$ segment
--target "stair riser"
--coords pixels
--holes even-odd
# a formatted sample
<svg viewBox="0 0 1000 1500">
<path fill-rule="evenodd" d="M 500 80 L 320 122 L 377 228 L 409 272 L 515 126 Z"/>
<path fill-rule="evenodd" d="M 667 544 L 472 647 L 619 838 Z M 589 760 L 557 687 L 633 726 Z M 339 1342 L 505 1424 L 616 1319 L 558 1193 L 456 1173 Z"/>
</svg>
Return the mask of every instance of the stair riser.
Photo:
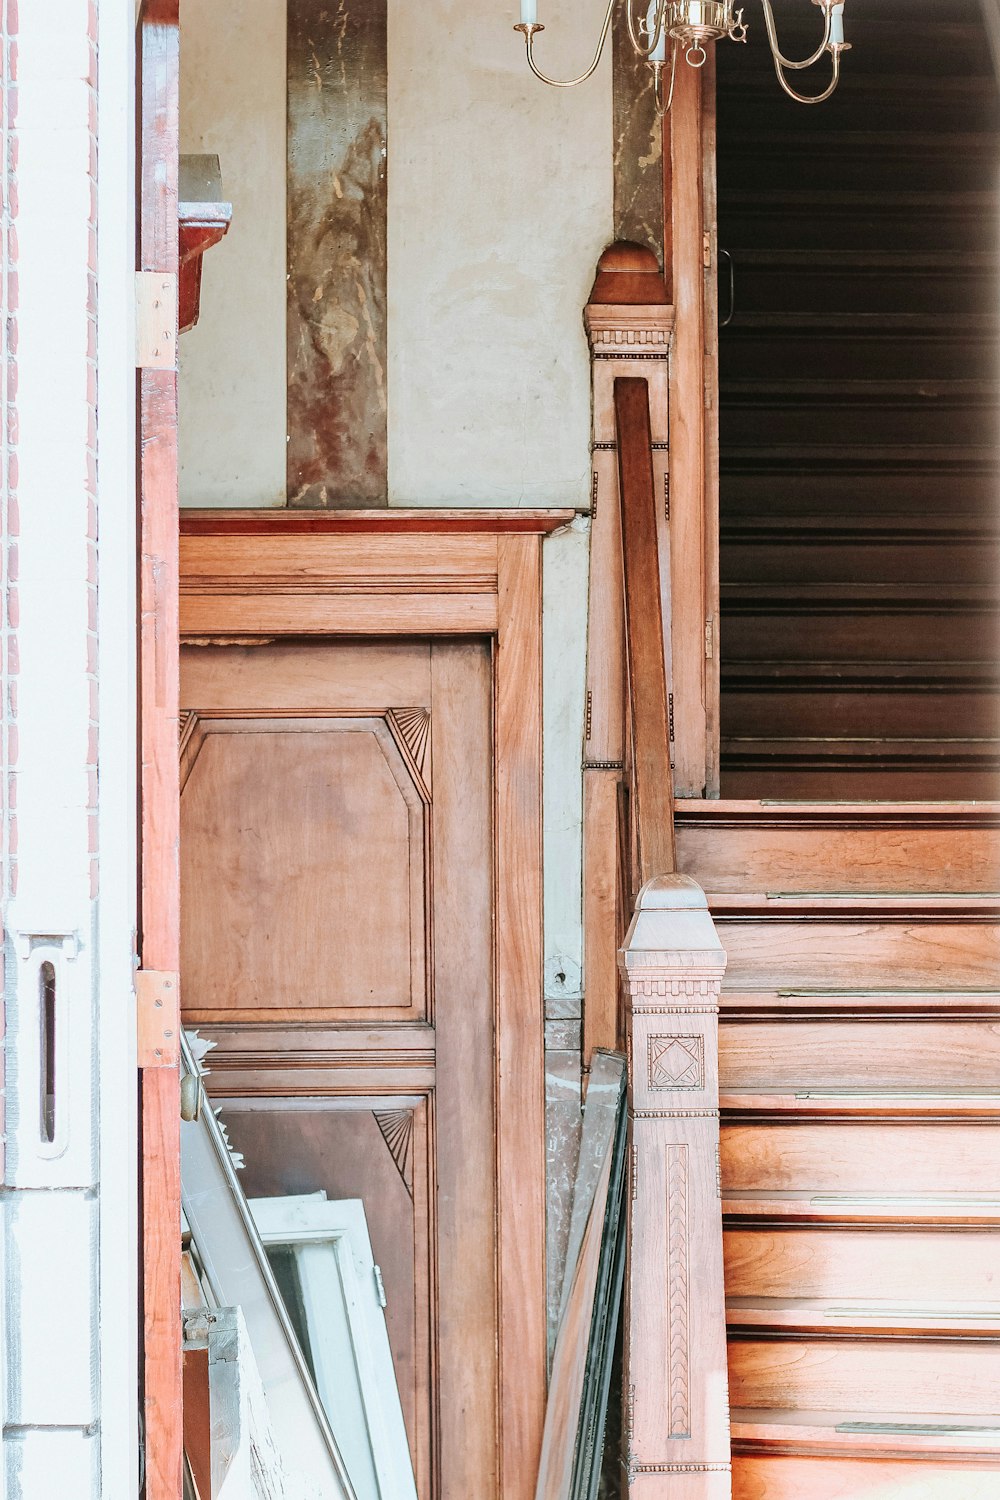
<svg viewBox="0 0 1000 1500">
<path fill-rule="evenodd" d="M 943 89 L 878 87 L 869 76 L 851 75 L 848 57 L 838 91 L 821 109 L 805 110 L 780 95 L 772 74 L 757 81 L 739 68 L 719 69 L 717 96 L 719 136 L 738 134 L 746 125 L 750 107 L 755 130 L 771 132 L 790 127 L 822 137 L 823 132 L 858 129 L 859 107 L 870 111 L 877 106 L 879 128 L 887 132 L 952 133 L 987 131 L 997 128 L 995 88 L 983 87 L 973 79 L 965 96 Z M 721 47 L 716 56 L 724 57 Z M 743 60 L 742 48 L 737 63 Z"/>
<path fill-rule="evenodd" d="M 783 921 L 774 917 L 757 920 L 716 919 L 720 937 L 728 957 L 725 985 L 730 989 L 754 988 L 933 989 L 945 983 L 956 989 L 988 989 L 995 985 L 1000 967 L 1000 929 L 995 924 L 966 922 L 936 923 L 914 919 L 890 923 L 839 921 Z"/>
<path fill-rule="evenodd" d="M 991 800 L 1000 795 L 1000 770 L 994 765 L 984 769 L 959 767 L 945 762 L 921 768 L 874 768 L 860 765 L 843 769 L 828 769 L 783 758 L 779 765 L 768 764 L 767 758 L 730 755 L 723 741 L 721 790 L 724 798 L 774 797 L 810 800 L 904 799 L 909 800 Z"/>
<path fill-rule="evenodd" d="M 914 271 L 845 269 L 841 271 L 752 265 L 741 259 L 741 246 L 733 246 L 736 309 L 756 313 L 823 307 L 833 312 L 918 312 L 931 308 L 938 312 L 995 314 L 996 310 L 996 273 L 992 271 Z M 729 305 L 729 268 L 724 264 L 720 279 L 720 300 L 724 317 Z"/>
<path fill-rule="evenodd" d="M 724 1238 L 727 1295 L 732 1297 L 821 1298 L 883 1299 L 934 1304 L 971 1303 L 985 1304 L 1000 1301 L 1000 1230 L 968 1232 L 831 1228 L 765 1229 L 727 1229 Z"/>
<path fill-rule="evenodd" d="M 774 1407 L 802 1411 L 847 1410 L 904 1411 L 918 1418 L 920 1413 L 946 1412 L 973 1417 L 992 1417 L 1000 1410 L 1000 1345 L 942 1340 L 871 1341 L 799 1338 L 764 1340 L 738 1338 L 729 1342 L 730 1396 L 733 1407 Z"/>
<path fill-rule="evenodd" d="M 829 820 L 815 827 L 719 826 L 717 821 L 688 814 L 682 805 L 677 830 L 679 867 L 712 893 L 755 891 L 934 892 L 944 889 L 971 893 L 1000 891 L 1000 828 L 976 827 L 955 830 L 939 826 L 871 827 L 860 814 L 853 822 L 845 813 L 843 825 Z"/>
<path fill-rule="evenodd" d="M 995 612 L 879 613 L 865 600 L 863 612 L 849 614 L 845 608 L 830 614 L 800 611 L 765 613 L 758 608 L 743 613 L 733 601 L 724 598 L 721 622 L 722 659 L 728 662 L 841 660 L 846 662 L 869 663 L 910 659 L 944 663 L 1000 656 L 1000 626 Z"/>
<path fill-rule="evenodd" d="M 997 408 L 974 405 L 940 407 L 931 398 L 910 409 L 878 404 L 874 396 L 870 405 L 838 406 L 836 390 L 831 392 L 829 403 L 803 407 L 770 405 L 764 397 L 758 406 L 728 404 L 723 391 L 720 419 L 721 440 L 725 445 L 738 449 L 802 444 L 841 445 L 854 452 L 860 447 L 888 445 L 968 445 L 985 449 L 995 447 L 1000 425 Z"/>
<path fill-rule="evenodd" d="M 854 538 L 840 542 L 814 535 L 795 538 L 792 526 L 793 538 L 786 541 L 762 535 L 755 539 L 749 535 L 723 537 L 720 564 L 723 584 L 853 583 L 940 584 L 943 594 L 948 583 L 994 585 L 1000 577 L 1000 550 L 993 539 L 936 538 L 927 540 Z"/>
<path fill-rule="evenodd" d="M 727 473 L 724 495 L 726 520 L 750 522 L 760 514 L 808 519 L 824 519 L 833 513 L 844 517 L 880 514 L 907 514 L 918 517 L 945 513 L 995 522 L 998 487 L 996 475 L 956 470 L 950 473 L 882 473 L 869 479 L 855 473 L 846 481 L 841 473 L 787 474 Z"/>
<path fill-rule="evenodd" d="M 746 249 L 770 249 L 779 244 L 785 250 L 828 250 L 834 236 L 841 251 L 872 251 L 880 253 L 922 252 L 932 243 L 936 252 L 995 252 L 1000 246 L 1000 230 L 995 222 L 996 210 L 988 205 L 965 211 L 947 211 L 938 206 L 892 206 L 873 200 L 869 205 L 827 206 L 820 212 L 808 212 L 795 205 L 795 191 L 789 187 L 787 204 L 730 205 L 719 219 L 719 243 Z"/>
<path fill-rule="evenodd" d="M 978 1462 L 962 1461 L 955 1468 L 936 1461 L 931 1469 L 926 1460 L 907 1461 L 736 1455 L 733 1464 L 733 1500 L 985 1500 L 995 1492 L 1000 1493 L 1000 1465 L 987 1467 Z"/>
<path fill-rule="evenodd" d="M 943 691 L 935 687 L 883 691 L 876 685 L 851 689 L 773 688 L 765 684 L 753 690 L 730 687 L 723 675 L 722 690 L 722 723 L 727 737 L 832 736 L 855 739 L 944 739 L 957 735 L 974 738 L 997 738 L 1000 734 L 1000 699 L 995 692 Z"/>
<path fill-rule="evenodd" d="M 869 189 L 882 188 L 888 191 L 922 192 L 928 184 L 928 161 L 913 152 L 893 152 L 891 147 L 882 155 L 864 157 L 857 148 L 848 147 L 834 156 L 826 156 L 822 164 L 821 185 L 831 190 L 856 190 L 860 181 Z M 763 144 L 752 168 L 754 181 L 764 190 L 788 190 L 800 185 L 804 191 L 816 191 L 817 165 L 814 158 L 800 152 L 775 150 Z M 951 173 L 948 179 L 955 191 L 989 191 L 995 186 L 995 173 L 988 155 L 976 153 L 954 159 L 951 165 L 935 154 L 930 157 L 931 164 Z M 720 162 L 719 183 L 721 194 L 745 187 L 750 167 L 746 157 L 729 157 Z"/>
<path fill-rule="evenodd" d="M 997 1189 L 996 1164 L 1000 1133 L 996 1127 L 964 1124 L 722 1124 L 722 1167 L 724 1191 L 798 1191 L 816 1193 L 992 1193 Z"/>
<path fill-rule="evenodd" d="M 974 339 L 960 333 L 884 335 L 803 332 L 792 336 L 785 330 L 760 331 L 731 327 L 720 334 L 720 379 L 745 380 L 769 376 L 783 380 L 864 379 L 899 380 L 919 377 L 928 381 L 953 379 L 988 380 L 995 378 L 1000 358 L 991 339 Z"/>
<path fill-rule="evenodd" d="M 720 1029 L 720 1087 L 723 1093 L 765 1092 L 768 1088 L 808 1089 L 841 1088 L 848 1079 L 852 1088 L 891 1089 L 922 1088 L 994 1090 L 1000 1085 L 1000 1021 L 941 1021 L 792 1022 L 724 1023 Z"/>
</svg>

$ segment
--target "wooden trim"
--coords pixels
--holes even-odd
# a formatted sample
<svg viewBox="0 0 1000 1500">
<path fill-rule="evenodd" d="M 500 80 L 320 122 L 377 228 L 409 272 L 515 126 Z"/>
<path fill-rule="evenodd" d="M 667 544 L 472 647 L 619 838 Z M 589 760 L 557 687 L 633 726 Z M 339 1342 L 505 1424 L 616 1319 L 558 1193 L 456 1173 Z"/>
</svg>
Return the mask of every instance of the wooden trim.
<svg viewBox="0 0 1000 1500">
<path fill-rule="evenodd" d="M 180 520 L 181 536 L 339 535 L 352 534 L 439 534 L 468 535 L 548 534 L 571 521 L 576 513 L 573 509 L 405 509 L 390 508 L 377 510 L 325 511 L 304 512 L 283 510 L 182 510 Z"/>
<path fill-rule="evenodd" d="M 179 971 L 179 875 L 178 690 L 177 369 L 145 369 L 139 375 L 140 612 L 141 828 L 140 956 L 143 969 L 169 974 Z M 183 1452 L 182 1397 L 180 1194 L 180 1068 L 176 1061 L 140 1071 L 144 1440 L 147 1500 L 177 1500 L 181 1493 Z M 147 0 L 138 34 L 140 99 L 139 226 L 139 269 L 176 277 L 179 268 L 177 228 L 179 41 L 176 0 Z"/>
<path fill-rule="evenodd" d="M 708 253 L 703 259 L 704 314 L 703 319 L 705 394 L 704 413 L 704 601 L 705 625 L 704 677 L 706 782 L 705 796 L 712 799 L 720 795 L 720 499 L 718 235 L 717 218 L 716 145 L 716 50 L 711 48 L 703 71 L 701 128 L 703 233 L 707 236 Z"/>
<path fill-rule="evenodd" d="M 496 1112 L 499 1193 L 497 1235 L 501 1336 L 497 1425 L 504 1500 L 533 1500 L 546 1398 L 544 1052 L 542 985 L 541 701 L 541 536 L 570 519 L 573 512 L 474 512 L 441 514 L 401 512 L 402 528 L 386 527 L 390 512 L 313 516 L 265 514 L 267 525 L 255 530 L 256 515 L 187 515 L 181 523 L 181 629 L 189 639 L 249 644 L 302 634 L 494 636 Z M 268 1080 L 267 1091 L 289 1096 L 316 1093 L 316 1076 L 305 1051 L 296 1055 L 293 1071 Z M 282 620 L 274 610 L 275 599 L 294 600 L 295 610 Z M 296 1012 L 296 1025 L 324 1018 Z"/>
<path fill-rule="evenodd" d="M 618 377 L 614 387 L 622 527 L 622 547 L 625 585 L 626 650 L 632 731 L 633 795 L 637 820 L 639 858 L 635 884 L 641 886 L 648 878 L 673 872 L 676 860 L 668 698 L 661 603 L 648 384 L 640 378 Z"/>
<path fill-rule="evenodd" d="M 498 1157 L 500 1270 L 500 1494 L 532 1500 L 540 1455 L 546 1395 L 545 1150 L 542 978 L 541 709 L 541 556 L 539 544 L 527 538 L 502 537 L 498 557 L 500 612 L 495 669 L 497 1016 L 497 1109 L 503 1127 L 497 1138 Z"/>
<path fill-rule="evenodd" d="M 708 614 L 705 569 L 707 543 L 705 521 L 705 389 L 704 222 L 702 118 L 703 69 L 678 66 L 666 146 L 670 155 L 670 196 L 664 210 L 668 242 L 671 246 L 675 320 L 670 382 L 671 397 L 670 482 L 673 605 L 672 622 L 675 743 L 675 787 L 678 795 L 703 796 L 706 778 L 705 625 Z"/>
</svg>

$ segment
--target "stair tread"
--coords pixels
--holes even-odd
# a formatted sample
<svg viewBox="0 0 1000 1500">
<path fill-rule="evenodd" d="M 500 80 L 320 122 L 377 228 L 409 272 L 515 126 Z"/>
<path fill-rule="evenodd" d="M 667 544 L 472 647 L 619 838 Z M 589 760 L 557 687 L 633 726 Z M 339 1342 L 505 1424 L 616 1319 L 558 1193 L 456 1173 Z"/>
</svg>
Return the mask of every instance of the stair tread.
<svg viewBox="0 0 1000 1500">
<path fill-rule="evenodd" d="M 737 1024 L 739 1018 L 763 1020 L 773 1017 L 792 1020 L 797 1016 L 819 1019 L 848 1019 L 861 1025 L 868 1019 L 946 1016 L 950 1018 L 993 1018 L 1000 1009 L 1000 990 L 865 990 L 782 988 L 770 987 L 757 990 L 742 985 L 736 990 L 723 989 L 721 999 L 721 1021 Z"/>
<path fill-rule="evenodd" d="M 786 1408 L 733 1408 L 731 1415 L 732 1441 L 738 1450 L 749 1447 L 787 1444 L 799 1450 L 886 1453 L 960 1453 L 965 1455 L 980 1451 L 1000 1456 L 1000 1423 L 948 1413 L 935 1413 L 801 1410 Z"/>
<path fill-rule="evenodd" d="M 948 253 L 916 251 L 879 251 L 873 250 L 813 249 L 741 247 L 738 242 L 731 242 L 727 248 L 739 265 L 788 268 L 807 268 L 822 271 L 842 268 L 862 272 L 869 270 L 880 273 L 889 270 L 939 271 L 944 274 L 970 270 L 995 270 L 1000 264 L 1000 252 L 985 250 L 958 250 Z"/>
<path fill-rule="evenodd" d="M 893 1118 L 920 1119 L 994 1119 L 1000 1117 L 1000 1091 L 940 1089 L 859 1089 L 817 1087 L 794 1090 L 777 1087 L 772 1090 L 755 1089 L 742 1092 L 719 1092 L 720 1111 L 731 1115 L 778 1116 L 802 1120 L 830 1118 L 847 1119 Z"/>
<path fill-rule="evenodd" d="M 853 661 L 796 661 L 763 659 L 750 662 L 734 661 L 722 664 L 723 680 L 730 679 L 743 683 L 758 681 L 778 684 L 817 683 L 879 685 L 891 682 L 944 685 L 956 682 L 973 684 L 992 690 L 1000 680 L 994 659 L 941 661 L 937 660 L 896 660 L 883 662 Z"/>
<path fill-rule="evenodd" d="M 956 818 L 971 819 L 976 826 L 1000 828 L 1000 800 L 943 799 L 938 801 L 921 801 L 882 799 L 832 801 L 828 800 L 771 798 L 754 799 L 746 798 L 678 798 L 675 805 L 677 817 L 693 822 L 707 821 L 715 825 L 731 822 L 744 826 L 760 821 L 767 826 L 811 825 L 862 820 L 867 823 L 898 826 L 950 824 Z"/>
<path fill-rule="evenodd" d="M 808 604 L 841 605 L 868 604 L 874 608 L 891 606 L 933 606 L 934 610 L 959 608 L 982 609 L 995 605 L 1000 594 L 1000 584 L 933 583 L 829 582 L 796 582 L 760 583 L 726 580 L 720 584 L 721 599 L 726 603 L 739 600 L 781 604 L 800 600 Z"/>
<path fill-rule="evenodd" d="M 997 403 L 1000 387 L 993 381 L 970 379 L 841 379 L 834 381 L 802 381 L 738 380 L 723 378 L 720 382 L 720 398 L 724 406 L 747 408 L 767 407 L 778 399 L 784 407 L 805 408 L 820 406 L 824 409 L 868 406 L 876 398 L 883 407 L 909 406 L 929 411 L 931 402 L 967 410 L 970 403 Z"/>
<path fill-rule="evenodd" d="M 853 916 L 903 912 L 916 917 L 1000 915 L 1000 894 L 988 892 L 927 892 L 747 891 L 735 893 L 706 893 L 712 915 L 724 918 L 745 915 L 754 917 L 762 913 L 772 913 L 777 917 L 804 917 L 810 919 L 825 912 Z"/>
<path fill-rule="evenodd" d="M 727 1322 L 731 1328 L 808 1331 L 846 1334 L 852 1332 L 953 1335 L 1000 1336 L 1000 1303 L 981 1304 L 860 1298 L 783 1298 L 742 1296 L 727 1298 Z"/>
<path fill-rule="evenodd" d="M 919 1225 L 951 1224 L 992 1226 L 1000 1224 L 1000 1194 L 961 1193 L 937 1194 L 899 1194 L 760 1190 L 724 1190 L 722 1197 L 722 1214 L 727 1220 L 784 1221 L 818 1224 L 829 1223 Z"/>
</svg>

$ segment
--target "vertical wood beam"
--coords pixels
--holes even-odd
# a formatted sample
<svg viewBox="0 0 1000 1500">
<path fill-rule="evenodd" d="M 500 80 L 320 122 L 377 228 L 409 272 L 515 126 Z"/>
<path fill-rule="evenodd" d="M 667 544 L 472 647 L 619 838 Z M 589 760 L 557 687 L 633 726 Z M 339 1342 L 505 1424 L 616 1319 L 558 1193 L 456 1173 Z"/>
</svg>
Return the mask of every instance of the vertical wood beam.
<svg viewBox="0 0 1000 1500">
<path fill-rule="evenodd" d="M 688 877 L 673 875 L 652 880 L 641 891 L 620 961 L 627 990 L 627 1032 L 631 1185 L 629 1194 L 624 1369 L 627 1500 L 731 1500 L 731 1470 L 719 1162 L 718 1057 L 718 1003 L 726 959 L 701 888 Z"/>
<path fill-rule="evenodd" d="M 704 607 L 706 619 L 704 676 L 704 695 L 706 718 L 706 797 L 720 796 L 720 507 L 718 274 L 719 258 L 717 219 L 716 147 L 716 50 L 710 49 L 703 69 L 701 125 L 703 217 L 703 232 L 708 253 L 703 258 L 704 310 L 703 328 L 705 380 L 704 437 Z"/>
<path fill-rule="evenodd" d="M 547 1373 L 546 1322 L 544 1057 L 542 921 L 541 771 L 542 760 L 541 545 L 539 537 L 506 535 L 498 538 L 498 622 L 495 667 L 496 806 L 495 859 L 505 878 L 497 881 L 496 1073 L 497 1109 L 505 1127 L 496 1145 L 500 1255 L 499 1372 L 500 1493 L 508 1500 L 532 1500 L 541 1452 Z"/>
<path fill-rule="evenodd" d="M 673 104 L 669 116 L 669 194 L 665 214 L 671 258 L 673 295 L 676 319 L 671 362 L 671 406 L 670 489 L 673 587 L 673 686 L 675 713 L 675 794 L 702 797 L 706 783 L 705 634 L 707 612 L 705 577 L 705 408 L 704 207 L 702 185 L 702 69 L 692 68 L 679 60 Z"/>
<path fill-rule="evenodd" d="M 178 595 L 177 424 L 177 367 L 142 369 L 139 375 L 140 608 L 141 838 L 140 956 L 143 969 L 175 976 L 179 968 Z M 173 1048 L 141 1056 L 143 1378 L 146 1500 L 179 1500 L 182 1483 L 182 1363 L 180 1269 L 180 1146 L 179 1063 Z M 176 0 L 151 0 L 140 17 L 139 270 L 178 276 L 178 128 L 179 35 Z M 179 1008 L 170 1030 L 176 1043 Z M 177 982 L 171 989 L 177 1006 Z"/>
</svg>

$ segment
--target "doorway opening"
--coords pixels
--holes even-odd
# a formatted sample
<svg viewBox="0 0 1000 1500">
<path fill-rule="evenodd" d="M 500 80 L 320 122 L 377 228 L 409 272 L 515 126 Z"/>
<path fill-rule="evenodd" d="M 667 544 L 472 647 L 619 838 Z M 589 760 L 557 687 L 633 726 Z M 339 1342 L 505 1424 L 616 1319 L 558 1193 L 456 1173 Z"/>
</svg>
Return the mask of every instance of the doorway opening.
<svg viewBox="0 0 1000 1500">
<path fill-rule="evenodd" d="M 822 800 L 945 800 L 995 797 L 1000 767 L 998 500 L 1000 265 L 1000 107 L 993 53 L 979 0 L 947 0 L 921 9 L 897 0 L 847 12 L 853 46 L 837 93 L 818 109 L 803 109 L 779 93 L 766 47 L 718 48 L 718 207 L 720 262 L 721 736 L 722 796 Z M 788 7 L 786 51 L 807 50 L 811 6 Z"/>
</svg>

